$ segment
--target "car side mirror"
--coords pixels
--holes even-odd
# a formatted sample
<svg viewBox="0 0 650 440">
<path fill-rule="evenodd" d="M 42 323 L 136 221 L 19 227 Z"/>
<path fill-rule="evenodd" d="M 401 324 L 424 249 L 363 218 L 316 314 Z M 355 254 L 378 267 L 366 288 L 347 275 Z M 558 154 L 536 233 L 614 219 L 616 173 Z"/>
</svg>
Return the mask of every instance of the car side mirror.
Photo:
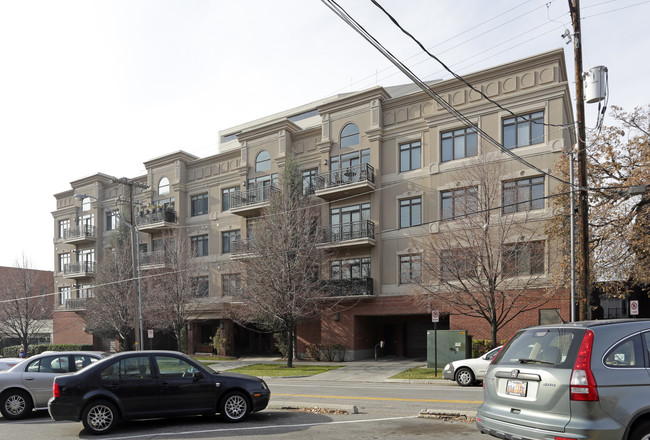
<svg viewBox="0 0 650 440">
<path fill-rule="evenodd" d="M 204 378 L 205 377 L 203 373 L 199 371 L 198 371 L 193 374 L 193 381 L 195 382 L 199 380 Z"/>
</svg>

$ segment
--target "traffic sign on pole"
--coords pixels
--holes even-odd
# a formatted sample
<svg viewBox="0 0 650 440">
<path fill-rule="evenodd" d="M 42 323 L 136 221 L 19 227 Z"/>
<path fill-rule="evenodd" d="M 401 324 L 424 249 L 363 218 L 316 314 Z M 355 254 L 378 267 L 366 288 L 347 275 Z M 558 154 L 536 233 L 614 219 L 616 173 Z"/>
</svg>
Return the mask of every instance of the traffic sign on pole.
<svg viewBox="0 0 650 440">
<path fill-rule="evenodd" d="M 437 310 L 432 310 L 431 314 L 432 318 L 432 322 L 436 323 L 439 322 L 439 311 Z"/>
<path fill-rule="evenodd" d="M 630 302 L 629 309 L 630 315 L 638 315 L 639 313 L 639 301 L 637 300 L 631 300 Z"/>
</svg>

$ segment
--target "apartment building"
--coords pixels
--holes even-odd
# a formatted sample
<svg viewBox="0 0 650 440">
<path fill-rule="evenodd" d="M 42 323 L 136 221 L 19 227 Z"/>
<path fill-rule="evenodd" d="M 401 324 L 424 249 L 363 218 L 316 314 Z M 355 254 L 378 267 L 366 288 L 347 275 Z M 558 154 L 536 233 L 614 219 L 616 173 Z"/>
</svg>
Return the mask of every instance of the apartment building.
<svg viewBox="0 0 650 440">
<path fill-rule="evenodd" d="M 572 108 L 563 51 L 559 49 L 464 76 L 482 94 L 455 79 L 431 83 L 431 88 L 503 148 L 491 144 L 476 129 L 461 122 L 414 85 L 380 87 L 331 97 L 221 131 L 218 153 L 202 159 L 181 150 L 144 162 L 147 173 L 132 179 L 148 187 L 135 189 L 134 202 L 142 270 L 157 263 L 161 239 L 169 231 L 182 231 L 190 237 L 195 256 L 204 269 L 197 281 L 202 284 L 201 311 L 189 327 L 190 352 L 209 351 L 210 337 L 220 328 L 232 353 L 273 351 L 272 337 L 235 325 L 225 313 L 233 298 L 231 289 L 239 283 L 236 262 L 246 254 L 246 241 L 251 223 L 267 204 L 286 158 L 291 154 L 300 162 L 305 189 L 321 212 L 320 223 L 326 231 L 324 246 L 331 250 L 330 277 L 355 286 L 359 294 L 347 309 L 300 326 L 298 333 L 298 351 L 313 343 L 346 345 L 346 359 L 371 358 L 379 341 L 384 341 L 383 355 L 422 356 L 426 351 L 426 331 L 432 328 L 431 309 L 440 310 L 439 329 L 468 329 L 474 338 L 489 339 L 491 330 L 485 321 L 448 311 L 434 299 L 426 306 L 414 294 L 413 274 L 418 272 L 419 239 L 437 232 L 464 184 L 457 178 L 481 156 L 504 164 L 504 173 L 500 176 L 503 193 L 516 194 L 517 205 L 543 219 L 551 213 L 550 195 L 558 181 L 548 177 L 565 150 L 574 144 Z M 55 194 L 57 209 L 53 212 L 56 274 L 55 342 L 99 343 L 84 330 L 85 299 L 92 295 L 95 268 L 116 225 L 116 211 L 125 213 L 130 188 L 115 182 L 111 177 L 100 173 L 71 182 L 71 189 Z M 523 313 L 501 330 L 499 338 L 507 338 L 520 327 L 539 323 L 544 315 L 569 317 L 569 294 L 558 291 L 542 309 Z M 555 248 L 543 234 L 536 235 L 532 269 L 539 275 L 539 290 L 549 286 L 554 273 L 550 260 Z M 524 159 L 530 166 L 512 157 L 511 152 Z M 81 193 L 91 196 L 81 200 L 74 195 Z M 498 102 L 502 109 L 486 99 L 485 95 Z"/>
</svg>

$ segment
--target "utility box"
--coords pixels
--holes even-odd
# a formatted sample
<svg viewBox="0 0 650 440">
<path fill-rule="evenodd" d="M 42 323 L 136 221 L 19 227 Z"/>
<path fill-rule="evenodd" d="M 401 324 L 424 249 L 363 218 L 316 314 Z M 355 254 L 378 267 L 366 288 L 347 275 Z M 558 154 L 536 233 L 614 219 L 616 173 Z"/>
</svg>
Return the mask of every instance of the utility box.
<svg viewBox="0 0 650 440">
<path fill-rule="evenodd" d="M 436 359 L 438 369 L 442 369 L 448 363 L 452 361 L 471 358 L 472 354 L 472 339 L 467 330 L 427 330 L 427 368 L 436 368 Z M 437 347 L 437 360 L 436 357 L 436 345 Z"/>
</svg>

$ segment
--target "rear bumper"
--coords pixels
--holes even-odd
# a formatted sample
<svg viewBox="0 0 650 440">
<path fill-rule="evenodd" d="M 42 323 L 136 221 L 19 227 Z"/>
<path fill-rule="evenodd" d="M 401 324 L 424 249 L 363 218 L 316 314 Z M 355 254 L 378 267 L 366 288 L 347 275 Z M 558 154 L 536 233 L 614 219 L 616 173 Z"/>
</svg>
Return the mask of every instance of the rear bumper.
<svg viewBox="0 0 650 440">
<path fill-rule="evenodd" d="M 56 398 L 52 397 L 48 402 L 48 411 L 51 418 L 56 421 L 80 421 L 80 407 L 79 402 L 75 400 L 74 402 L 60 398 Z"/>
<path fill-rule="evenodd" d="M 624 429 L 621 427 L 614 427 L 610 425 L 604 425 L 596 420 L 587 421 L 583 424 L 569 423 L 563 431 L 555 431 L 542 429 L 510 423 L 487 417 L 483 415 L 478 411 L 476 417 L 476 426 L 481 433 L 490 435 L 497 438 L 509 440 L 550 440 L 556 437 L 570 438 L 580 440 L 584 439 L 597 440 L 620 440 L 624 434 Z"/>
</svg>

